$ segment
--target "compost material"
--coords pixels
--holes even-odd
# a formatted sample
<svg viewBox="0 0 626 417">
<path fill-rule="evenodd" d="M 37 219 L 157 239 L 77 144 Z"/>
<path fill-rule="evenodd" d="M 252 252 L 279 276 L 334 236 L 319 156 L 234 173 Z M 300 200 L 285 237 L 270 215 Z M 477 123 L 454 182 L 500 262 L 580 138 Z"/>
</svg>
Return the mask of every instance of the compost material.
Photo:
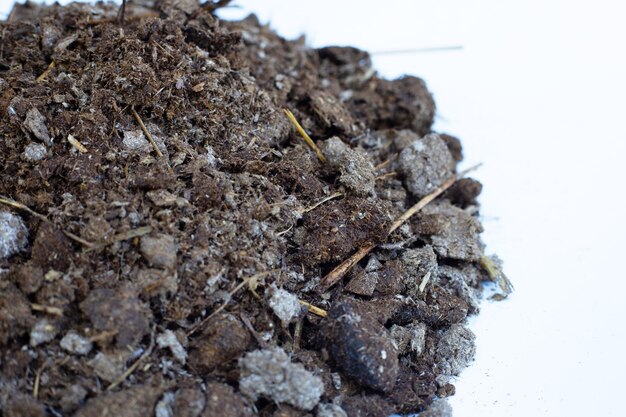
<svg viewBox="0 0 626 417">
<path fill-rule="evenodd" d="M 426 411 L 430 415 L 450 415 L 444 398 L 454 393 L 453 378 L 474 359 L 474 335 L 465 325 L 468 315 L 478 313 L 483 283 L 492 282 L 504 297 L 510 289 L 496 258 L 485 256 L 476 200 L 482 185 L 456 171 L 462 155 L 459 139 L 431 130 L 436 105 L 423 80 L 410 76 L 388 81 L 374 71 L 368 53 L 351 47 L 308 48 L 303 39 L 285 40 L 251 16 L 239 23 L 219 20 L 214 11 L 229 2 L 200 4 L 194 0 L 160 0 L 129 3 L 122 18 L 115 4 L 17 5 L 0 27 L 0 412 L 4 416 L 155 416 L 160 417 L 255 416 L 379 416 Z"/>
</svg>

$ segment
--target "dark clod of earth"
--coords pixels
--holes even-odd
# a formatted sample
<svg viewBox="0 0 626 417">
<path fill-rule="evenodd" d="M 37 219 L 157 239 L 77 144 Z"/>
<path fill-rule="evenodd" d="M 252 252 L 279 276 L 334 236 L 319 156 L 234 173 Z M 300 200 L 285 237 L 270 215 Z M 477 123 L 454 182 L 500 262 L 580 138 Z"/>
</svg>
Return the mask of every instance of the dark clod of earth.
<svg viewBox="0 0 626 417">
<path fill-rule="evenodd" d="M 504 298 L 510 289 L 496 258 L 484 255 L 477 201 L 482 184 L 456 172 L 462 154 L 459 139 L 432 131 L 435 104 L 423 81 L 410 75 L 390 81 L 376 75 L 367 52 L 349 47 L 308 48 L 303 40 L 286 41 L 251 16 L 240 22 L 219 21 L 214 12 L 228 1 L 201 5 L 195 0 L 158 0 L 127 3 L 123 21 L 115 4 L 17 5 L 0 28 L 0 416 L 140 417 L 261 416 L 381 416 L 419 412 L 432 417 L 451 414 L 445 398 L 454 394 L 453 378 L 474 359 L 474 335 L 465 325 L 468 315 L 477 314 L 484 282 L 492 282 Z M 313 140 L 306 142 L 295 127 L 297 121 Z"/>
</svg>

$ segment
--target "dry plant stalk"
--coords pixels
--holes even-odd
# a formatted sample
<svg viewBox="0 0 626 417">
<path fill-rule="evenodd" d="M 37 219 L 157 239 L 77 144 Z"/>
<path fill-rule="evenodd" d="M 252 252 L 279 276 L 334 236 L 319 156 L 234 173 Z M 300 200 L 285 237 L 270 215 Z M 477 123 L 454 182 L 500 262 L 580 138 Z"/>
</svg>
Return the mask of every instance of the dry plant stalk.
<svg viewBox="0 0 626 417">
<path fill-rule="evenodd" d="M 248 278 L 246 278 L 232 290 L 229 293 L 229 299 L 223 303 L 212 313 L 197 324 L 191 330 L 186 333 L 188 337 L 192 335 L 205 325 L 208 321 L 219 313 L 224 310 L 229 303 L 231 297 L 246 285 L 250 286 L 250 289 L 254 294 L 257 281 L 261 278 L 278 271 L 276 270 L 270 270 L 272 271 L 267 271 L 256 274 Z"/>
<path fill-rule="evenodd" d="M 387 237 L 391 234 L 406 221 L 415 214 L 443 193 L 455 183 L 457 179 L 461 178 L 470 172 L 478 168 L 481 165 L 476 165 L 448 179 L 436 189 L 432 192 L 424 197 L 400 216 L 390 227 L 387 233 Z M 317 290 L 320 293 L 324 292 L 341 280 L 352 267 L 361 260 L 373 249 L 378 245 L 372 243 L 366 243 L 359 248 L 351 257 L 347 259 L 335 268 L 322 279 Z"/>
<path fill-rule="evenodd" d="M 63 315 L 63 310 L 57 307 L 49 306 L 47 306 L 35 303 L 31 303 L 31 309 L 34 311 L 43 312 L 43 313 L 60 317 L 64 316 Z"/>
<path fill-rule="evenodd" d="M 25 205 L 14 200 L 4 197 L 0 197 L 0 204 L 4 204 L 17 209 L 23 210 L 45 222 L 51 222 L 46 216 L 36 212 Z M 88 247 L 94 246 L 93 244 L 77 236 L 72 233 L 67 231 L 63 231 L 64 234 L 70 238 Z"/>
<path fill-rule="evenodd" d="M 56 62 L 55 61 L 51 61 L 49 65 L 45 71 L 42 74 L 37 77 L 36 82 L 40 82 L 44 80 L 55 67 L 56 66 Z"/>
<path fill-rule="evenodd" d="M 81 153 L 87 153 L 88 149 L 79 141 L 72 135 L 70 133 L 67 138 L 68 142 Z"/>
<path fill-rule="evenodd" d="M 111 391 L 119 385 L 138 368 L 141 363 L 150 356 L 154 348 L 155 344 L 155 340 L 154 333 L 155 329 L 153 328 L 149 347 L 128 369 L 107 387 L 107 391 Z"/>
<path fill-rule="evenodd" d="M 44 370 L 46 365 L 46 361 L 44 361 L 44 362 L 39 368 L 36 373 L 35 379 L 33 387 L 33 396 L 36 400 L 38 398 L 41 379 L 41 376 Z"/>
<path fill-rule="evenodd" d="M 326 159 L 319 147 L 315 143 L 306 132 L 299 123 L 291 111 L 287 109 L 282 109 L 292 123 L 298 132 L 305 141 L 309 147 L 313 150 L 318 158 L 322 163 L 326 163 Z"/>
<path fill-rule="evenodd" d="M 314 210 L 326 202 L 341 196 L 344 194 L 340 192 L 338 192 L 324 198 L 318 202 L 309 207 L 305 208 L 302 213 L 306 213 L 310 212 Z"/>
<path fill-rule="evenodd" d="M 146 127 L 141 118 L 134 108 L 130 108 L 133 115 L 143 131 L 147 138 L 150 143 L 157 154 L 159 158 L 163 158 L 164 155 L 158 147 L 152 136 Z"/>
<path fill-rule="evenodd" d="M 327 311 L 325 310 L 315 306 L 305 301 L 299 299 L 299 303 L 304 306 L 307 307 L 308 311 L 323 318 L 327 317 Z"/>
<path fill-rule="evenodd" d="M 46 222 L 50 221 L 45 216 L 34 211 L 25 205 L 14 200 L 4 197 L 0 196 L 0 204 L 4 204 L 9 206 L 12 207 L 26 211 L 30 214 Z"/>
</svg>

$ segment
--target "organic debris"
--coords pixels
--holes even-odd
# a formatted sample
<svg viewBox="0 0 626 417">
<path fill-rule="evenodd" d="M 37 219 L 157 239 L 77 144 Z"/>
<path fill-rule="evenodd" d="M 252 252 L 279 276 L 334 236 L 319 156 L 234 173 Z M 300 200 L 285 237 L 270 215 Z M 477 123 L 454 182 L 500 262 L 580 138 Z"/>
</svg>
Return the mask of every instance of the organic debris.
<svg viewBox="0 0 626 417">
<path fill-rule="evenodd" d="M 432 131 L 435 104 L 423 81 L 411 76 L 386 81 L 374 71 L 368 53 L 351 47 L 308 48 L 303 40 L 285 41 L 252 16 L 238 22 L 221 21 L 213 13 L 229 1 L 160 0 L 129 2 L 120 10 L 115 4 L 16 5 L 8 21 L 0 23 L 0 373 L 0 411 L 3 415 L 144 416 L 381 416 L 397 413 L 450 414 L 445 398 L 454 393 L 453 379 L 474 358 L 474 335 L 464 326 L 468 315 L 478 313 L 483 281 L 493 282 L 499 299 L 513 290 L 496 257 L 485 255 L 477 204 L 482 185 L 456 169 L 463 155 L 459 139 Z"/>
</svg>

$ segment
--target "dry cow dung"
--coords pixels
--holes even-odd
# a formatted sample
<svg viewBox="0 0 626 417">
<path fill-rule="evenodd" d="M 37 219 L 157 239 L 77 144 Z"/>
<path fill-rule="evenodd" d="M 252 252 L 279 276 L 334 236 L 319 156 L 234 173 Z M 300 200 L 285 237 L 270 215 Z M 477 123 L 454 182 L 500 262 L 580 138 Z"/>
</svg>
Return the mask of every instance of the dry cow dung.
<svg viewBox="0 0 626 417">
<path fill-rule="evenodd" d="M 479 183 L 456 172 L 462 156 L 459 139 L 432 131 L 435 103 L 423 80 L 410 76 L 388 81 L 376 73 L 367 52 L 351 47 L 310 48 L 301 40 L 284 40 L 252 16 L 237 22 L 219 20 L 215 14 L 219 2 L 158 0 L 128 3 L 122 16 L 115 4 L 17 5 L 0 27 L 0 411 L 3 416 L 152 416 L 164 417 L 237 416 L 380 416 L 429 410 L 431 416 L 450 412 L 444 398 L 455 393 L 451 380 L 474 358 L 474 335 L 466 326 L 467 315 L 477 313 L 484 282 L 493 282 L 505 297 L 509 287 L 496 258 L 485 256 L 478 214 Z"/>
</svg>

